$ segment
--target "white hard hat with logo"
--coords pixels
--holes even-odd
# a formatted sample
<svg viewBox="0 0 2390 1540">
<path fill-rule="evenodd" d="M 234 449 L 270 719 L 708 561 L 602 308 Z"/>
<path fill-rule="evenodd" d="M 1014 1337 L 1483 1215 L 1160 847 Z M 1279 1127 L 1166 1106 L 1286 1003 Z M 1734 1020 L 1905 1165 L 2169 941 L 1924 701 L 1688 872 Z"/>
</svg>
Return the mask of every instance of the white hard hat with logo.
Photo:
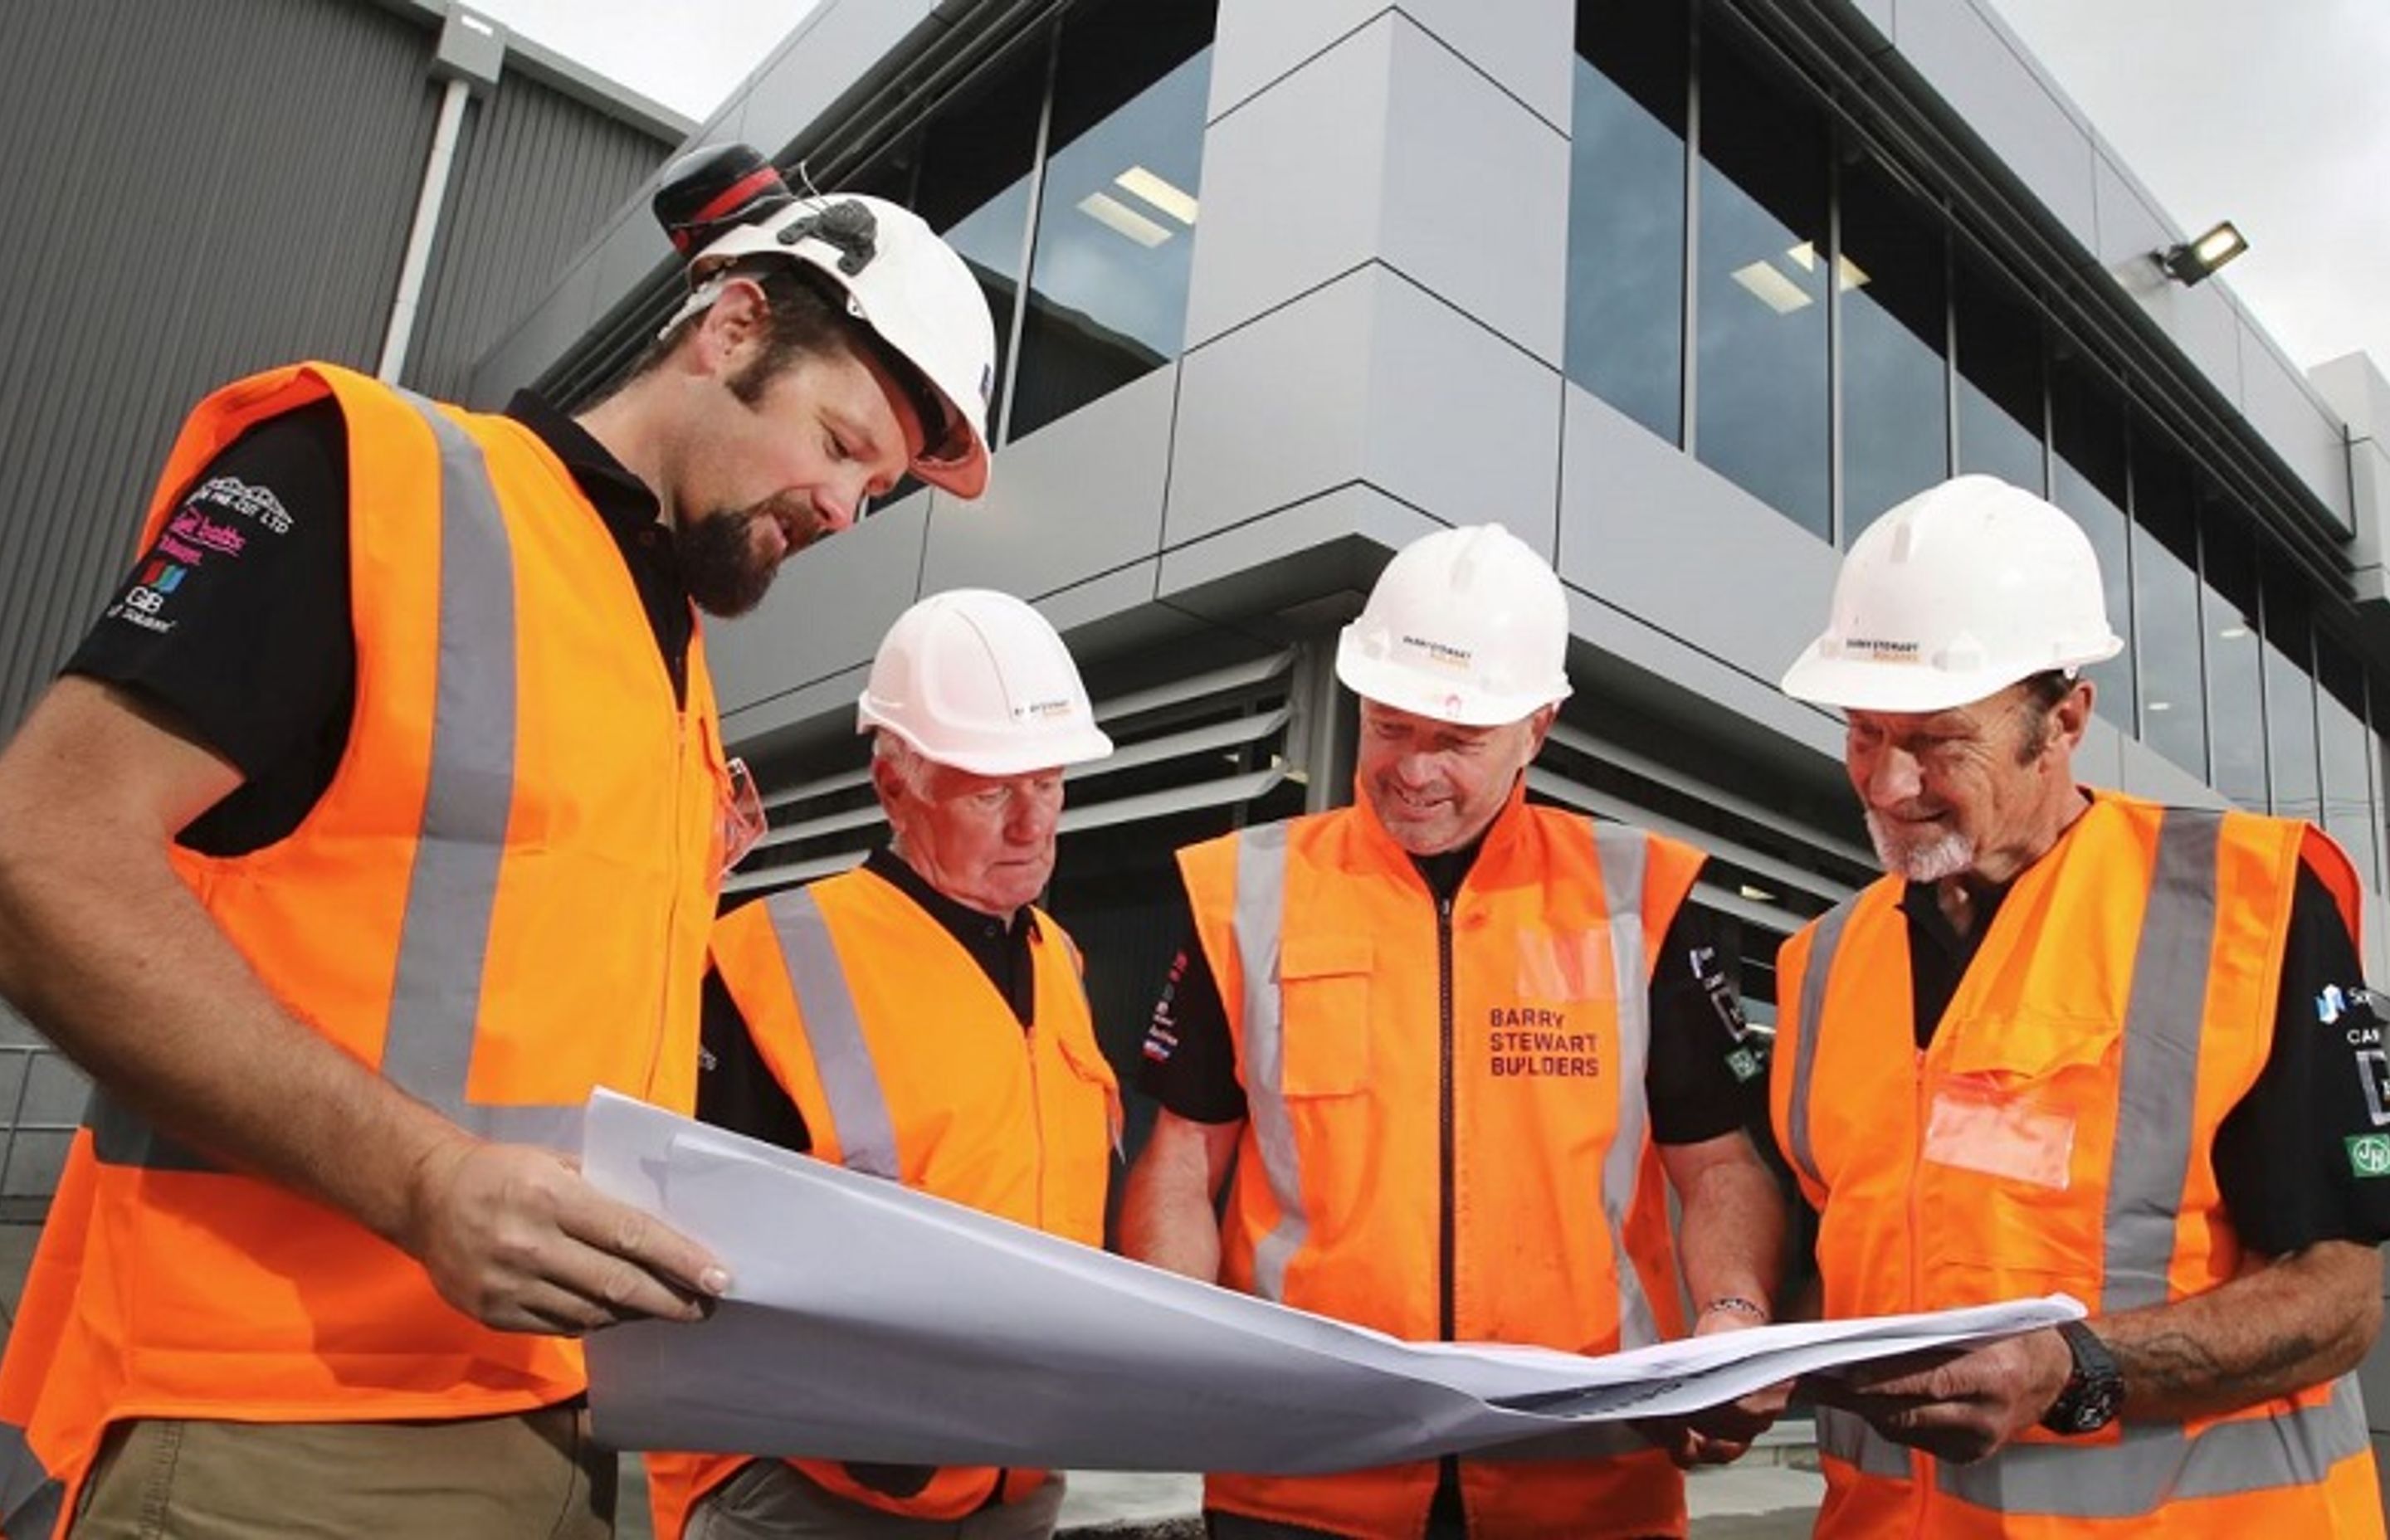
<svg viewBox="0 0 2390 1540">
<path fill-rule="evenodd" d="M 1969 704 L 2046 670 L 2074 670 L 2114 657 L 2126 645 L 2109 626 L 2097 556 L 2083 530 L 2052 504 L 1996 478 L 1969 474 L 1929 489 L 1891 508 L 1861 533 L 1844 558 L 1835 585 L 1828 627 L 1788 669 L 1780 687 L 1795 699 L 1846 709 L 1909 713 L 1937 712 Z"/>
<path fill-rule="evenodd" d="M 1358 696 L 1399 710 L 1460 725 L 1493 726 L 1518 721 L 1572 693 L 1564 672 L 1569 627 L 1565 596 L 1559 579 L 1545 559 L 1498 524 L 1437 531 L 1398 551 L 1381 575 L 1361 613 L 1341 634 L 1336 659 L 1337 677 Z"/>
<path fill-rule="evenodd" d="M 992 590 L 957 589 L 928 597 L 901 614 L 882 639 L 858 705 L 857 732 L 885 728 L 933 762 L 978 775 L 1008 776 L 1089 762 L 1111 754 L 1113 743 L 1095 724 L 1093 710 L 1074 662 L 1055 629 L 1032 606 L 1014 597 Z"/>
<path fill-rule="evenodd" d="M 916 399 L 929 441 L 911 468 L 922 481 L 968 499 L 980 495 L 988 479 L 986 420 L 996 365 L 994 323 L 983 289 L 961 256 L 911 210 L 861 194 L 794 196 L 770 163 L 748 147 L 732 145 L 695 151 L 668 170 L 653 203 L 668 235 L 686 258 L 691 292 L 663 328 L 666 332 L 719 298 L 726 273 L 744 258 L 781 256 L 815 269 L 844 299 L 845 308 L 933 393 L 935 400 Z"/>
</svg>

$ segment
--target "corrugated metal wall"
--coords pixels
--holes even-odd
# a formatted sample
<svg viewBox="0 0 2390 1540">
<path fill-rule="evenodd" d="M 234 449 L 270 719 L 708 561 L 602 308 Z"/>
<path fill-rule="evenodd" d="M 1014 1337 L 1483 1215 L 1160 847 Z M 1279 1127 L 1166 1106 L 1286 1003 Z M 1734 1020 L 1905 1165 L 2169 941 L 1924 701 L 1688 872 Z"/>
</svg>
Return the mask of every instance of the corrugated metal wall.
<svg viewBox="0 0 2390 1540">
<path fill-rule="evenodd" d="M 541 83 L 509 71 L 494 96 L 476 104 L 468 118 L 441 241 L 429 275 L 423 315 L 414 339 L 407 375 L 419 388 L 443 398 L 462 399 L 472 365 L 552 283 L 566 263 L 675 148 L 629 124 L 608 119 Z"/>
<path fill-rule="evenodd" d="M 214 385 L 266 365 L 314 355 L 368 369 L 377 362 L 442 90 L 430 74 L 437 19 L 362 0 L 0 0 L 0 739 L 12 733 L 129 565 L 141 507 L 183 414 Z M 435 393 L 460 381 L 471 361 L 673 147 L 511 68 L 495 92 L 471 105 L 407 377 Z M 82 1108 L 81 1078 L 0 1006 L 0 1219 L 44 1203 Z"/>
</svg>

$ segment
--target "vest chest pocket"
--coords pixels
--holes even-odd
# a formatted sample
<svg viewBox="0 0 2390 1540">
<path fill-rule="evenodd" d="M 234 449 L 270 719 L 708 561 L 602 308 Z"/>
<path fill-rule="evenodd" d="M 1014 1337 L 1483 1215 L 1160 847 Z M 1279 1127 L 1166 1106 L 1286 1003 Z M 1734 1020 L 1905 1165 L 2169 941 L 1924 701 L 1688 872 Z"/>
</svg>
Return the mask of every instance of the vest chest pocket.
<svg viewBox="0 0 2390 1540">
<path fill-rule="evenodd" d="M 1971 1020 L 1959 1029 L 1938 1063 L 1929 1056 L 1920 1182 L 1934 1210 L 1941 1253 L 1972 1271 L 1988 1270 L 2022 1288 L 2086 1287 L 2099 1273 L 2108 1161 L 2115 1135 L 2115 1071 L 2122 1039 L 2114 1023 L 2097 1020 Z"/>
<path fill-rule="evenodd" d="M 1282 1012 L 1280 1091 L 1289 1097 L 1349 1096 L 1363 1090 L 1368 1082 L 1370 1046 L 1369 1019 L 1371 979 L 1375 963 L 1373 943 L 1364 937 L 1290 936 L 1282 942 L 1279 971 Z"/>
</svg>

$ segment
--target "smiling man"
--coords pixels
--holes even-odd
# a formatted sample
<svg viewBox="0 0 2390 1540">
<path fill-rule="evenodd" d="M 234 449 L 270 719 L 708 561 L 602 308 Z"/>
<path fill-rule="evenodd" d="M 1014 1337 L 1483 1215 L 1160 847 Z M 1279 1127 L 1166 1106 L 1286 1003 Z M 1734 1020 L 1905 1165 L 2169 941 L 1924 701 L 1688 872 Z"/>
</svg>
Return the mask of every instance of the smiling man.
<svg viewBox="0 0 2390 1540">
<path fill-rule="evenodd" d="M 1525 774 L 1566 695 L 1567 601 L 1549 565 L 1498 525 L 1432 533 L 1395 555 L 1338 646 L 1337 676 L 1362 699 L 1354 806 L 1244 831 L 1179 852 L 1195 938 L 1181 954 L 1147 1035 L 1145 1084 L 1163 1106 L 1124 1195 L 1123 1249 L 1144 1261 L 1414 1340 L 1512 1341 L 1599 1354 L 1685 1334 L 1678 1271 L 1703 1332 L 1766 1322 L 1783 1231 L 1782 1199 L 1742 1127 L 1755 1113 L 1760 1059 L 1735 1003 L 1721 938 L 1688 899 L 1704 857 L 1678 842 L 1525 802 Z M 1506 1463 L 1452 1459 L 1314 1478 L 1210 1477 L 1204 1501 L 1214 1536 L 1681 1536 L 1687 1525 L 1679 1463 L 1731 1457 L 1781 1402 L 1761 1399 L 1704 1421 L 1626 1436 L 1610 1458 Z M 1223 1225 L 1213 1200 L 1234 1158 L 1238 1176 Z M 1666 1187 L 1683 1204 L 1679 1240 L 1669 1240 Z"/>
<path fill-rule="evenodd" d="M 656 209 L 689 265 L 689 299 L 625 382 L 576 417 L 527 392 L 500 416 L 444 407 L 328 364 L 300 364 L 234 383 L 198 405 L 168 459 L 133 573 L 0 762 L 0 991 L 96 1080 L 0 1368 L 0 1529 L 12 1540 L 153 1534 L 329 1533 L 409 1536 L 599 1535 L 610 1530 L 614 1462 L 587 1437 L 578 1333 L 633 1316 L 693 1320 L 726 1282 L 703 1251 L 591 1189 L 573 1170 L 578 1109 L 598 1084 L 681 1109 L 693 1101 L 701 963 L 735 804 L 695 616 L 751 608 L 788 554 L 852 522 L 860 502 L 911 472 L 968 497 L 983 485 L 992 322 L 970 270 L 912 213 L 862 198 L 797 200 L 752 149 L 702 151 L 668 172 Z"/>
<path fill-rule="evenodd" d="M 2094 687 L 2076 671 L 2117 653 L 2089 541 L 2058 508 L 1990 477 L 1962 477 L 1895 507 L 1858 537 L 1842 567 L 1828 628 L 1784 676 L 1787 693 L 1844 712 L 1847 770 L 1887 876 L 1790 940 L 1782 954 L 1773 1097 L 1777 1135 L 1818 1220 L 1817 1257 L 1827 1318 L 1963 1306 L 2063 1290 L 2090 1305 L 2092 1319 L 1924 1364 L 1876 1366 L 1816 1385 L 1828 1490 L 1819 1536 L 2300 1535 L 2380 1537 L 2384 1523 L 2354 1369 L 2379 1327 L 2382 1241 L 2390 1235 L 2389 1120 L 2373 1090 L 2383 1025 L 2358 971 L 2357 878 L 2346 857 L 2312 825 L 2242 813 L 2165 807 L 2077 784 L 2072 760 L 2091 718 Z"/>
<path fill-rule="evenodd" d="M 1053 628 L 1027 603 L 998 592 L 957 589 L 924 599 L 901 616 L 882 640 L 858 708 L 858 728 L 874 734 L 872 783 L 893 835 L 859 869 L 731 910 L 715 926 L 698 1111 L 707 1121 L 1092 1245 L 1100 1245 L 1119 1110 L 1117 1084 L 1097 1045 L 1074 944 L 1034 904 L 1052 876 L 1065 769 L 1111 753 L 1073 661 Z M 1039 1540 L 1053 1531 L 1063 1479 L 1036 1469 L 896 1466 L 660 1453 L 648 1459 L 657 1533 L 664 1540 L 791 1540 L 829 1534 L 929 1540 Z"/>
</svg>

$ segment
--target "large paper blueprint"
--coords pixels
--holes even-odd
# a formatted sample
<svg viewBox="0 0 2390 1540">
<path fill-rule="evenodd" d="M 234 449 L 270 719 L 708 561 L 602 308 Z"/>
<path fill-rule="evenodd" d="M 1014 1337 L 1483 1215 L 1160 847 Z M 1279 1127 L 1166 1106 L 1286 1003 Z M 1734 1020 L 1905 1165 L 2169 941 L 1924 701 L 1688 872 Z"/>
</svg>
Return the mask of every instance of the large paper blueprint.
<svg viewBox="0 0 2390 1540">
<path fill-rule="evenodd" d="M 651 1212 L 713 1251 L 734 1275 L 732 1293 L 702 1326 L 639 1323 L 593 1334 L 587 1345 L 597 1433 L 612 1445 L 919 1463 L 1302 1473 L 1465 1451 L 1533 1457 L 1618 1448 L 1635 1436 L 1614 1418 L 1692 1411 L 1804 1371 L 2008 1334 L 2083 1314 L 2064 1297 L 1924 1315 L 1757 1328 L 1600 1358 L 1508 1345 L 1410 1343 L 1165 1273 L 599 1092 L 590 1107 L 584 1170 L 603 1191 Z"/>
</svg>

